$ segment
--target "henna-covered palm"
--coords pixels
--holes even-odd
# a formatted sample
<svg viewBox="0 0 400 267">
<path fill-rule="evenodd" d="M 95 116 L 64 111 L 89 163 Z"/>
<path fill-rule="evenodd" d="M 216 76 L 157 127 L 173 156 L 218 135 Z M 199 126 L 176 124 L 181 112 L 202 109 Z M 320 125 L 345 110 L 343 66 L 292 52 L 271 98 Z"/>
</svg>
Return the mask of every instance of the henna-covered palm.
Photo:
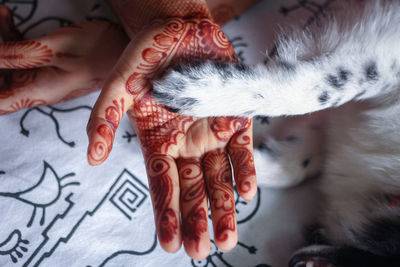
<svg viewBox="0 0 400 267">
<path fill-rule="evenodd" d="M 10 12 L 5 6 L 0 6 L 0 32 L 5 43 L 0 43 L 0 114 L 10 113 L 26 107 L 56 103 L 87 94 L 102 87 L 106 78 L 129 41 L 120 27 L 115 24 L 100 21 L 86 22 L 62 28 L 47 36 L 33 40 L 26 40 L 20 41 L 21 36 L 15 27 Z"/>
<path fill-rule="evenodd" d="M 209 197 L 214 227 L 214 238 L 218 248 L 226 250 L 233 248 L 237 241 L 237 234 L 230 158 L 233 166 L 238 192 L 245 200 L 250 200 L 257 191 L 252 152 L 252 121 L 245 118 L 228 118 L 224 117 L 201 119 L 179 115 L 154 101 L 151 96 L 151 79 L 162 72 L 167 67 L 183 61 L 208 59 L 219 61 L 235 61 L 236 57 L 230 44 L 218 25 L 207 17 L 199 17 L 191 19 L 173 18 L 153 22 L 151 26 L 141 32 L 128 46 L 117 65 L 114 74 L 107 82 L 93 110 L 88 127 L 89 140 L 88 159 L 91 164 L 96 165 L 102 163 L 107 157 L 111 150 L 115 132 L 122 116 L 127 110 L 139 138 L 145 160 L 153 203 L 159 241 L 166 251 L 175 251 L 180 248 L 182 237 L 187 253 L 194 258 L 204 258 L 209 254 L 210 246 L 207 218 L 207 192 Z"/>
</svg>

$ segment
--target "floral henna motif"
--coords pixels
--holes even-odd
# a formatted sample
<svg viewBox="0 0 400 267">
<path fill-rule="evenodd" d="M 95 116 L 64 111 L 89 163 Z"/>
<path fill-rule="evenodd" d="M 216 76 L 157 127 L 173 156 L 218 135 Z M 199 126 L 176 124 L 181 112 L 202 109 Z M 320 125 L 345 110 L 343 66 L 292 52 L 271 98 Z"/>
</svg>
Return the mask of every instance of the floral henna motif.
<svg viewBox="0 0 400 267">
<path fill-rule="evenodd" d="M 178 229 L 178 220 L 174 210 L 169 207 L 172 199 L 173 189 L 172 180 L 168 173 L 170 169 L 170 165 L 163 155 L 154 155 L 149 157 L 146 163 L 146 167 L 149 181 L 149 185 L 153 201 L 153 205 L 155 212 L 155 218 L 160 241 L 165 242 L 170 242 L 177 233 Z"/>
<path fill-rule="evenodd" d="M 49 62 L 53 56 L 52 51 L 47 45 L 43 45 L 39 42 L 31 41 L 22 41 L 20 42 L 12 42 L 0 44 L 0 59 L 4 60 L 4 66 L 11 69 L 20 68 L 33 68 L 42 66 Z M 19 51 L 18 54 L 11 52 L 13 51 Z M 12 47 L 14 49 L 9 49 Z"/>
<path fill-rule="evenodd" d="M 35 99 L 23 98 L 18 101 L 11 104 L 9 108 L 10 109 L 4 110 L 5 109 L 0 109 L 0 115 L 2 115 L 14 112 L 25 108 L 32 107 L 40 105 L 44 105 L 47 103 L 42 99 Z"/>
<path fill-rule="evenodd" d="M 252 189 L 252 185 L 248 178 L 255 177 L 256 173 L 255 172 L 254 159 L 253 155 L 248 148 L 252 146 L 251 137 L 247 134 L 245 130 L 240 130 L 237 134 L 232 137 L 229 144 L 229 152 L 234 169 L 235 177 L 239 178 L 236 181 L 240 184 L 236 184 L 239 193 L 247 193 Z M 244 128 L 247 129 L 251 126 L 252 121 L 250 119 L 248 122 L 249 124 Z"/>
<path fill-rule="evenodd" d="M 213 121 L 210 126 L 212 131 L 217 139 L 224 142 L 227 142 L 232 136 L 234 134 L 241 130 L 246 129 L 251 126 L 251 120 L 250 120 L 246 118 L 226 117 L 218 117 L 213 120 Z"/>
<path fill-rule="evenodd" d="M 212 205 L 212 210 L 214 214 L 218 213 L 217 223 L 214 227 L 215 239 L 219 241 L 226 241 L 228 238 L 228 231 L 236 232 L 236 226 L 234 196 L 232 183 L 231 168 L 226 152 L 221 149 L 208 153 L 203 159 L 203 163 L 204 173 L 207 181 L 210 201 L 210 205 Z"/>
<path fill-rule="evenodd" d="M 208 231 L 208 226 L 207 213 L 205 209 L 202 205 L 206 200 L 206 192 L 201 165 L 198 160 L 189 158 L 190 159 L 181 159 L 177 160 L 177 164 L 179 171 L 179 176 L 181 180 L 181 184 L 186 183 L 190 184 L 189 188 L 184 188 L 181 192 L 181 205 L 184 206 L 192 205 L 189 211 L 182 210 L 182 231 L 184 238 L 195 242 L 196 246 L 196 251 L 199 251 L 200 236 Z"/>
</svg>

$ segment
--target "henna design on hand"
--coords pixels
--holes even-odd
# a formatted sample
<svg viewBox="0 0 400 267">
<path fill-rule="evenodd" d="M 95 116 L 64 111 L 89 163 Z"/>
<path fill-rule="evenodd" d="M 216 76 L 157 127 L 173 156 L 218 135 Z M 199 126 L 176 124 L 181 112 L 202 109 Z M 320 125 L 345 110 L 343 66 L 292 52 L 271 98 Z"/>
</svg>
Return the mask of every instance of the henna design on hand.
<svg viewBox="0 0 400 267">
<path fill-rule="evenodd" d="M 203 173 L 200 161 L 193 158 L 186 159 L 177 159 L 177 166 L 179 170 L 179 176 L 181 180 L 181 185 L 185 183 L 191 183 L 187 188 L 181 188 L 182 224 L 182 228 L 183 238 L 186 240 L 195 242 L 196 250 L 199 253 L 199 246 L 201 235 L 208 232 L 208 222 L 206 200 L 207 200 L 206 195 L 205 183 L 203 177 Z M 186 210 L 190 207 L 188 211 Z"/>
<path fill-rule="evenodd" d="M 207 182 L 209 195 L 213 216 L 213 220 L 218 217 L 216 225 L 214 224 L 215 239 L 218 241 L 226 241 L 228 238 L 228 231 L 235 232 L 236 228 L 235 206 L 234 201 L 234 195 L 232 182 L 231 167 L 226 152 L 221 149 L 217 149 L 216 151 L 210 152 L 203 158 L 203 165 L 205 176 Z M 218 216 L 215 214 L 218 213 Z"/>
<path fill-rule="evenodd" d="M 11 113 L 19 110 L 22 109 L 39 105 L 44 105 L 47 103 L 42 99 L 37 99 L 23 98 L 18 101 L 11 104 L 7 110 L 1 109 L 0 110 L 0 115 L 3 115 Z"/>
<path fill-rule="evenodd" d="M 101 124 L 97 127 L 96 131 L 101 138 L 101 140 L 96 141 L 94 145 L 94 150 L 89 151 L 89 155 L 88 155 L 93 162 L 100 162 L 104 161 L 112 149 L 114 137 L 116 131 L 119 123 L 122 117 L 124 110 L 124 98 L 120 98 L 119 103 L 116 99 L 112 101 L 113 105 L 108 106 L 105 111 L 105 119 L 106 123 Z M 90 121 L 89 120 L 88 129 L 89 133 L 92 129 L 90 125 Z"/>
<path fill-rule="evenodd" d="M 23 41 L 19 42 L 12 42 L 0 44 L 0 58 L 4 61 L 3 63 L 6 68 L 14 69 L 23 68 L 33 68 L 42 66 L 49 62 L 53 56 L 52 51 L 48 46 L 35 41 Z M 18 54 L 12 53 L 14 49 L 18 51 L 20 52 Z M 12 47 L 13 49 L 9 49 Z"/>
<path fill-rule="evenodd" d="M 233 134 L 238 132 L 249 127 L 250 121 L 252 121 L 247 118 L 227 117 L 218 117 L 214 119 L 210 127 L 215 136 L 218 140 L 226 142 L 227 141 L 231 138 Z"/>
<path fill-rule="evenodd" d="M 170 207 L 173 191 L 173 187 L 171 178 L 168 173 L 171 166 L 162 155 L 154 154 L 147 159 L 146 166 L 153 205 L 155 212 L 155 218 L 159 239 L 163 242 L 170 242 L 177 233 L 179 223 L 174 210 Z"/>
</svg>

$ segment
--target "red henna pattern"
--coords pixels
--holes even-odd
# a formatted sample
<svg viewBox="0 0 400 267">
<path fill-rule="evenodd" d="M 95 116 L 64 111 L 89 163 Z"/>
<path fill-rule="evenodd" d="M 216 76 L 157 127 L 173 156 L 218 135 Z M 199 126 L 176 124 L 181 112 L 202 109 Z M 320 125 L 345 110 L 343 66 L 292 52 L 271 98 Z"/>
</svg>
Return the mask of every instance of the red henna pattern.
<svg viewBox="0 0 400 267">
<path fill-rule="evenodd" d="M 7 110 L 1 109 L 0 110 L 0 115 L 2 115 L 18 111 L 19 110 L 30 107 L 32 107 L 46 104 L 46 101 L 42 99 L 35 99 L 23 98 L 18 101 L 11 104 Z"/>
<path fill-rule="evenodd" d="M 228 237 L 227 231 L 235 231 L 236 227 L 235 208 L 232 184 L 231 167 L 226 153 L 221 149 L 208 153 L 203 160 L 203 166 L 208 185 L 210 204 L 213 205 L 214 213 L 223 214 L 218 220 L 215 226 L 215 239 L 219 241 L 226 241 Z"/>
<path fill-rule="evenodd" d="M 96 141 L 94 145 L 94 149 L 89 151 L 89 155 L 90 159 L 94 162 L 101 162 L 105 160 L 110 152 L 112 148 L 115 132 L 122 117 L 124 109 L 124 98 L 120 98 L 119 103 L 117 100 L 113 100 L 113 105 L 108 106 L 105 110 L 105 119 L 108 124 L 101 124 L 97 127 L 96 131 L 103 140 Z M 90 133 L 91 129 L 89 127 L 88 132 Z M 90 122 L 87 124 L 90 125 Z"/>
<path fill-rule="evenodd" d="M 249 123 L 244 130 L 240 130 L 236 135 L 234 135 L 230 141 L 229 148 L 229 152 L 234 168 L 236 180 L 239 184 L 237 184 L 237 188 L 240 193 L 248 193 L 251 189 L 251 183 L 247 178 L 254 178 L 256 174 L 255 172 L 254 159 L 253 155 L 248 148 L 251 144 L 251 140 L 250 136 L 246 134 L 246 129 L 251 126 L 252 121 L 249 119 Z"/>
<path fill-rule="evenodd" d="M 153 204 L 155 212 L 155 219 L 158 230 L 159 237 L 162 242 L 170 242 L 177 233 L 178 227 L 178 220 L 174 210 L 169 207 L 172 199 L 173 189 L 172 181 L 169 175 L 170 165 L 163 155 L 154 155 L 154 154 L 148 158 L 146 163 L 146 167 L 149 180 L 149 185 L 153 200 Z"/>
<path fill-rule="evenodd" d="M 53 56 L 52 51 L 47 45 L 43 45 L 39 42 L 33 41 L 23 41 L 19 42 L 12 42 L 0 44 L 0 58 L 4 61 L 3 65 L 7 68 L 15 69 L 16 68 L 33 68 L 42 66 L 49 62 Z"/>
<path fill-rule="evenodd" d="M 179 116 L 166 110 L 165 107 L 152 100 L 149 92 L 150 88 L 146 78 L 156 75 L 159 69 L 165 68 L 173 58 L 181 58 L 193 60 L 206 58 L 211 60 L 228 61 L 237 60 L 228 40 L 218 25 L 213 22 L 209 19 L 199 19 L 183 20 L 178 18 L 174 18 L 167 21 L 161 33 L 154 36 L 152 45 L 142 51 L 142 62 L 137 66 L 136 70 L 129 78 L 126 83 L 126 90 L 135 97 L 134 109 L 132 113 L 139 131 L 142 131 L 138 134 L 145 153 L 158 152 L 166 153 L 171 145 L 176 145 L 179 137 L 184 136 L 186 130 L 195 120 L 190 117 Z"/>
<path fill-rule="evenodd" d="M 206 200 L 206 192 L 201 164 L 198 160 L 189 158 L 190 159 L 178 159 L 177 164 L 179 171 L 179 176 L 181 180 L 181 183 L 190 182 L 191 184 L 189 187 L 184 189 L 181 193 L 181 201 L 182 205 L 192 205 L 189 211 L 182 215 L 183 222 L 182 223 L 182 233 L 187 239 L 195 242 L 197 251 L 199 251 L 199 244 L 202 233 L 207 232 L 208 228 L 207 211 L 201 206 Z"/>
<path fill-rule="evenodd" d="M 218 117 L 213 120 L 213 121 L 210 126 L 215 136 L 218 140 L 226 142 L 231 138 L 233 134 L 244 129 L 247 129 L 251 124 L 251 120 L 246 118 L 228 117 Z"/>
</svg>

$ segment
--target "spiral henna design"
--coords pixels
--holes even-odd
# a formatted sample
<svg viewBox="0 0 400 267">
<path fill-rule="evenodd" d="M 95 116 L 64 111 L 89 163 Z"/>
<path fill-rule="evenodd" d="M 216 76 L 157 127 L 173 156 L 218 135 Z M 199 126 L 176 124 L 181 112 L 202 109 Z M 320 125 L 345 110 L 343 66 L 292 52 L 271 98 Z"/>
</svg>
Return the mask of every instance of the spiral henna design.
<svg viewBox="0 0 400 267">
<path fill-rule="evenodd" d="M 105 111 L 105 123 L 101 124 L 97 127 L 96 131 L 101 139 L 95 142 L 94 149 L 90 150 L 88 155 L 93 162 L 102 162 L 106 159 L 112 148 L 115 133 L 124 111 L 124 98 L 120 98 L 119 103 L 116 99 L 112 101 L 113 105 L 107 107 Z M 92 131 L 90 122 L 89 120 L 88 127 L 88 132 Z"/>
</svg>

